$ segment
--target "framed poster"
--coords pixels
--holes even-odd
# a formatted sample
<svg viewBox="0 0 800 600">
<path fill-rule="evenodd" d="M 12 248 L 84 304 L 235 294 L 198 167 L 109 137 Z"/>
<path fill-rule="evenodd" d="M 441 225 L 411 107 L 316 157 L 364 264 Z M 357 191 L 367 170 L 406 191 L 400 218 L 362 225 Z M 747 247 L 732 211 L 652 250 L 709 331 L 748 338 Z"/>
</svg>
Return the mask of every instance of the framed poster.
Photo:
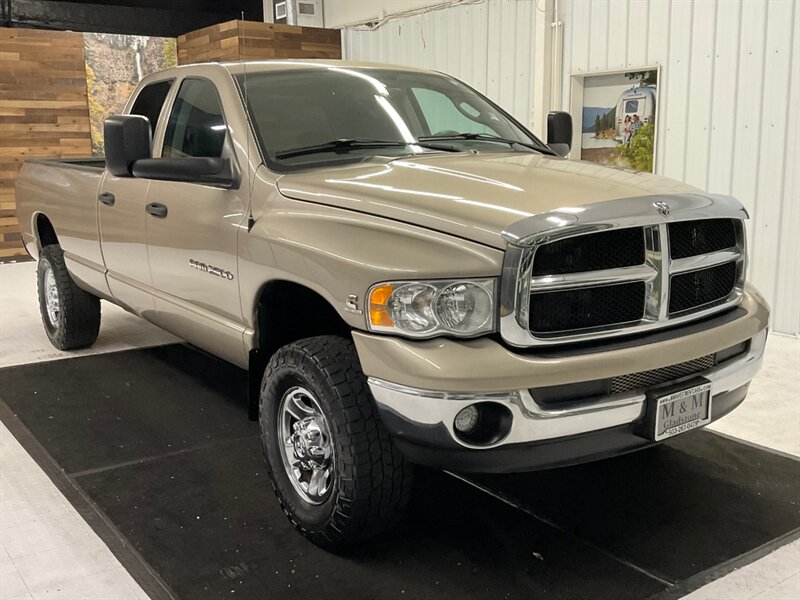
<svg viewBox="0 0 800 600">
<path fill-rule="evenodd" d="M 573 77 L 573 114 L 579 115 L 580 129 L 580 159 L 605 165 L 622 167 L 640 171 L 653 172 L 655 163 L 657 122 L 659 67 L 644 67 L 631 70 L 587 74 Z"/>
</svg>

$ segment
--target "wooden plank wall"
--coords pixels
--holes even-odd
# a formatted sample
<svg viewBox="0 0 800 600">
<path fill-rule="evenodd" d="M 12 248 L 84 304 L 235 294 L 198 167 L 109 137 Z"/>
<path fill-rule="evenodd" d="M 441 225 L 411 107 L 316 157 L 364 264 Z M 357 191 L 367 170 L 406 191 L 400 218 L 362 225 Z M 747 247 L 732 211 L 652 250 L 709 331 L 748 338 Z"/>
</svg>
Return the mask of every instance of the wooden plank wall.
<svg viewBox="0 0 800 600">
<path fill-rule="evenodd" d="M 308 58 L 341 59 L 341 34 L 340 30 L 246 21 L 231 21 L 194 31 L 178 37 L 177 45 L 179 65 L 198 62 L 270 59 L 275 58 Z"/>
<path fill-rule="evenodd" d="M 21 243 L 20 227 L 16 217 L 14 182 L 23 161 L 28 158 L 52 158 L 91 156 L 91 144 L 83 42 L 82 33 L 16 28 L 0 28 L 0 167 L 0 260 L 26 255 Z M 180 36 L 178 40 L 178 63 L 273 58 L 341 58 L 340 30 L 336 30 L 244 21 L 230 21 Z"/>
<path fill-rule="evenodd" d="M 21 243 L 19 224 L 16 217 L 14 182 L 23 161 L 29 158 L 50 158 L 92 156 L 83 44 L 83 35 L 79 33 L 11 28 L 0 28 L 0 158 L 0 260 L 26 255 Z"/>
</svg>

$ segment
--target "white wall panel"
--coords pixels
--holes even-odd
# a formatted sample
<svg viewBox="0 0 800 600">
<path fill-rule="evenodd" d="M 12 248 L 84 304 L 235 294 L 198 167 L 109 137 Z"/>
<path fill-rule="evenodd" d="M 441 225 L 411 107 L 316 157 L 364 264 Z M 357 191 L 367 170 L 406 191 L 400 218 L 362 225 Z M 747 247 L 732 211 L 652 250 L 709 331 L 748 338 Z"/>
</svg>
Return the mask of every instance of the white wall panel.
<svg viewBox="0 0 800 600">
<path fill-rule="evenodd" d="M 752 214 L 748 229 L 751 252 L 750 277 L 773 305 L 773 330 L 800 334 L 800 125 L 798 121 L 800 66 L 798 39 L 800 35 L 800 4 L 794 0 L 559 0 L 559 17 L 564 26 L 562 107 L 570 107 L 571 76 L 645 65 L 660 65 L 656 172 L 714 192 L 731 194 L 743 201 Z M 344 30 L 343 38 L 345 58 L 420 66 L 450 72 L 492 98 L 529 126 L 532 122 L 533 70 L 549 63 L 549 56 L 534 57 L 536 1 L 532 0 L 488 0 L 482 3 L 458 6 L 392 21 L 375 31 Z"/>
<path fill-rule="evenodd" d="M 711 112 L 711 126 L 709 155 L 720 157 L 713 161 L 714 167 L 708 169 L 708 188 L 728 194 L 732 192 L 733 152 L 737 127 L 730 125 L 736 122 L 739 65 L 739 54 L 738 49 L 741 23 L 741 4 L 737 2 L 733 9 L 718 11 L 716 32 L 714 61 L 716 74 L 713 87 L 713 108 Z"/>
<path fill-rule="evenodd" d="M 478 4 L 466 4 L 390 21 L 374 31 L 347 29 L 343 31 L 343 55 L 348 59 L 401 64 L 444 71 L 464 81 L 500 104 L 522 122 L 530 126 L 532 118 L 532 102 L 535 0 L 489 0 Z"/>
<path fill-rule="evenodd" d="M 779 243 L 781 268 L 776 279 L 776 290 L 773 303 L 781 309 L 780 318 L 775 320 L 775 325 L 778 330 L 786 323 L 795 324 L 795 329 L 782 329 L 788 331 L 797 331 L 796 325 L 800 318 L 800 301 L 798 297 L 800 286 L 800 218 L 800 121 L 798 106 L 800 102 L 800 9 L 795 7 L 792 21 L 793 25 L 792 46 L 790 61 L 790 78 L 789 107 L 786 123 L 787 132 L 784 159 L 780 239 Z"/>
<path fill-rule="evenodd" d="M 406 11 L 420 9 L 441 3 L 443 0 L 323 0 L 325 27 L 332 28 L 337 28 L 370 20 L 377 20 L 385 16 L 399 13 Z"/>
<path fill-rule="evenodd" d="M 686 119 L 686 146 L 683 158 L 684 163 L 682 179 L 694 181 L 699 188 L 707 189 L 710 135 L 709 130 L 714 100 L 712 93 L 715 75 L 715 66 L 713 56 L 715 50 L 716 18 L 717 5 L 713 2 L 699 2 L 694 5 L 691 22 L 693 27 L 691 50 L 689 61 L 689 81 L 686 92 L 689 109 Z M 694 27 L 703 27 L 705 35 L 694 35 Z"/>
<path fill-rule="evenodd" d="M 564 24 L 564 106 L 568 108 L 571 76 L 621 68 L 660 65 L 659 125 L 656 172 L 714 192 L 735 195 L 752 213 L 748 228 L 751 255 L 750 278 L 773 305 L 773 330 L 800 334 L 800 194 L 798 176 L 800 157 L 798 121 L 800 65 L 797 40 L 800 35 L 800 3 L 790 0 L 560 0 L 560 18 Z"/>
</svg>

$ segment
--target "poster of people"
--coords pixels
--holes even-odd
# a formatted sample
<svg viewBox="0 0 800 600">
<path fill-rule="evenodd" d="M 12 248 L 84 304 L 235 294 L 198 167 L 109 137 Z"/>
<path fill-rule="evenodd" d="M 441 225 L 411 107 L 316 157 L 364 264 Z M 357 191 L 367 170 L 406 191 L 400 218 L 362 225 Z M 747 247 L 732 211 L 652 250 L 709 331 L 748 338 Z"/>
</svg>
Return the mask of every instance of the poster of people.
<svg viewBox="0 0 800 600">
<path fill-rule="evenodd" d="M 584 78 L 581 142 L 581 159 L 589 161 L 643 171 L 652 172 L 654 160 L 658 70 L 641 70 L 589 76 Z"/>
<path fill-rule="evenodd" d="M 84 33 L 84 48 L 93 155 L 100 156 L 104 155 L 103 136 L 103 122 L 108 115 L 121 112 L 129 96 L 143 77 L 154 72 L 177 65 L 176 38 L 167 38 L 116 34 Z"/>
</svg>

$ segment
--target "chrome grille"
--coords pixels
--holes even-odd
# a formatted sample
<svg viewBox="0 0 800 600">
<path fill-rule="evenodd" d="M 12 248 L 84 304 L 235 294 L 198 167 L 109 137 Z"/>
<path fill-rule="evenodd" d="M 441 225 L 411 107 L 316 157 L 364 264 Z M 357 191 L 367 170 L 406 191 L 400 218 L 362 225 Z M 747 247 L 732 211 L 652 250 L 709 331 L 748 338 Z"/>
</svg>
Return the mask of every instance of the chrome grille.
<svg viewBox="0 0 800 600">
<path fill-rule="evenodd" d="M 657 369 L 615 377 L 611 379 L 611 394 L 617 394 L 647 388 L 684 377 L 702 372 L 711 368 L 715 365 L 715 356 L 711 354 L 693 360 Z"/>
<path fill-rule="evenodd" d="M 747 215 L 740 203 L 730 198 L 681 195 L 653 203 L 653 197 L 633 198 L 599 203 L 576 209 L 562 209 L 524 219 L 503 233 L 508 242 L 501 284 L 501 335 L 513 345 L 530 346 L 572 342 L 642 331 L 699 318 L 737 302 L 743 294 L 745 262 L 743 221 Z"/>
</svg>

